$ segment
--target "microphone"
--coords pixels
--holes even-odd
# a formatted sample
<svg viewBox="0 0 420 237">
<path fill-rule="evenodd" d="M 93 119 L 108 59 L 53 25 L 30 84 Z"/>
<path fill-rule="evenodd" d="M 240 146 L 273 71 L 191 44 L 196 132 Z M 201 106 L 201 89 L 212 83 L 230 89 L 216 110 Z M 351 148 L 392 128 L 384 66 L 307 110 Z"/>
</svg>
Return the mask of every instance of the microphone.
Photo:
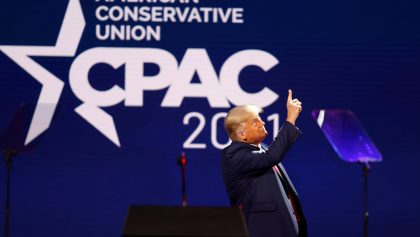
<svg viewBox="0 0 420 237">
<path fill-rule="evenodd" d="M 187 202 L 186 185 L 186 168 L 187 160 L 185 152 L 183 152 L 182 151 L 181 156 L 178 157 L 177 162 L 181 167 L 182 181 L 182 206 L 185 207 L 187 206 Z"/>
</svg>

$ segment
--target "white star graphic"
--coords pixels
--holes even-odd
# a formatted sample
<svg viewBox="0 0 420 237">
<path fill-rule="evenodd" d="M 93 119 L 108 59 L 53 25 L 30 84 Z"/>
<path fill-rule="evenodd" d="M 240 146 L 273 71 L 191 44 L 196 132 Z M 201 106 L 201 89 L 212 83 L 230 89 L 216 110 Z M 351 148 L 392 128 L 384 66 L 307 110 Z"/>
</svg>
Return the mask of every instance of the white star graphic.
<svg viewBox="0 0 420 237">
<path fill-rule="evenodd" d="M 29 144 L 33 140 L 49 128 L 52 118 L 64 86 L 64 82 L 33 60 L 30 56 L 41 56 L 74 57 L 85 26 L 86 25 L 79 0 L 69 0 L 68 6 L 55 46 L 0 46 L 0 50 L 27 72 L 42 85 L 42 87 L 35 110 L 25 141 L 25 145 Z"/>
</svg>

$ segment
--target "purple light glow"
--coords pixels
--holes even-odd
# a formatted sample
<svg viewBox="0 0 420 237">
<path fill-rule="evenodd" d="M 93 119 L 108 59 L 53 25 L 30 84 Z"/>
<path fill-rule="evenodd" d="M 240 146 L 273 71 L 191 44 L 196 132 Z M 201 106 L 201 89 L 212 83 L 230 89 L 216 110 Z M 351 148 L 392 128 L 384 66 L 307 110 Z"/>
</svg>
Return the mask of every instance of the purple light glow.
<svg viewBox="0 0 420 237">
<path fill-rule="evenodd" d="M 333 148 L 341 159 L 348 162 L 377 162 L 382 161 L 382 156 L 365 131 L 353 113 L 349 110 L 312 110 L 312 118 L 317 121 L 317 123 Z"/>
</svg>

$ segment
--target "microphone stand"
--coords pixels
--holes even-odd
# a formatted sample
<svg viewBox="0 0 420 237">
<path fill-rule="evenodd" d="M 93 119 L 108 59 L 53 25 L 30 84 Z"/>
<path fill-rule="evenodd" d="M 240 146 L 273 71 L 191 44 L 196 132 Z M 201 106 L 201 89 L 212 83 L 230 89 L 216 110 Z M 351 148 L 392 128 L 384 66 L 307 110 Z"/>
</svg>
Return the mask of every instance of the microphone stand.
<svg viewBox="0 0 420 237">
<path fill-rule="evenodd" d="M 6 168 L 6 192 L 5 211 L 5 237 L 10 237 L 10 179 L 11 175 L 12 161 L 13 157 L 17 155 L 17 152 L 13 150 L 7 150 L 3 152 L 5 160 Z"/>
<path fill-rule="evenodd" d="M 186 157 L 185 152 L 182 152 L 181 156 L 177 159 L 177 163 L 181 166 L 182 182 L 182 206 L 185 207 L 187 206 L 187 202 L 186 185 L 186 167 L 187 161 Z"/>
<path fill-rule="evenodd" d="M 32 141 L 28 144 L 25 144 L 26 130 L 28 123 L 27 117 L 35 110 L 34 106 L 27 104 L 23 104 L 19 106 L 12 119 L 9 123 L 4 132 L 0 134 L 0 150 L 3 154 L 6 168 L 6 191 L 4 229 L 5 237 L 10 237 L 11 226 L 10 224 L 11 204 L 10 206 L 11 199 L 10 195 L 11 191 L 11 177 L 12 161 L 18 154 L 29 153 L 35 149 L 39 142 L 40 138 L 38 138 L 34 141 Z M 38 104 L 36 108 L 47 108 L 51 105 L 42 105 Z"/>
<path fill-rule="evenodd" d="M 364 237 L 368 237 L 368 221 L 369 217 L 368 206 L 368 171 L 369 173 L 370 166 L 368 162 L 363 162 L 363 167 L 364 185 Z"/>
</svg>

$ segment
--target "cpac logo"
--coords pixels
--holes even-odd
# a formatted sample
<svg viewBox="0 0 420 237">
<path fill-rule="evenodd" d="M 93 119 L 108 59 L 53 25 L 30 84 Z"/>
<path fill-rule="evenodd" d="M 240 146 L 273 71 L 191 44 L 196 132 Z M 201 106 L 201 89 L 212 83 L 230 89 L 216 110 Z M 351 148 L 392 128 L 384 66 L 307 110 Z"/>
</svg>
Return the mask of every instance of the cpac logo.
<svg viewBox="0 0 420 237">
<path fill-rule="evenodd" d="M 74 110 L 82 117 L 116 145 L 120 147 L 120 140 L 112 117 L 101 108 L 112 106 L 122 102 L 127 106 L 143 107 L 143 92 L 169 88 L 161 104 L 162 107 L 179 107 L 184 98 L 206 98 L 212 108 L 228 108 L 230 102 L 236 105 L 250 103 L 256 104 L 262 107 L 268 106 L 277 100 L 278 95 L 266 87 L 257 93 L 248 93 L 242 90 L 238 81 L 241 70 L 249 65 L 257 66 L 267 71 L 279 63 L 277 59 L 269 53 L 259 50 L 245 50 L 235 53 L 226 60 L 221 68 L 218 76 L 205 49 L 187 49 L 184 57 L 179 64 L 172 54 L 162 49 L 154 48 L 89 48 L 75 58 L 70 68 L 69 81 L 72 91 L 83 103 Z M 55 46 L 0 46 L 0 50 L 8 56 L 42 84 L 42 88 L 35 111 L 25 143 L 28 144 L 46 130 L 49 126 L 64 86 L 64 82 L 30 58 L 36 56 L 74 57 L 85 25 L 84 19 L 79 0 L 70 0 L 62 26 Z M 107 91 L 100 91 L 93 88 L 89 82 L 88 74 L 92 67 L 99 63 L 105 63 L 116 69 L 124 65 L 125 70 L 125 89 L 115 85 Z M 159 73 L 152 76 L 145 76 L 143 69 L 145 63 L 151 63 L 159 66 Z M 190 83 L 195 73 L 199 76 L 200 83 Z"/>
</svg>

